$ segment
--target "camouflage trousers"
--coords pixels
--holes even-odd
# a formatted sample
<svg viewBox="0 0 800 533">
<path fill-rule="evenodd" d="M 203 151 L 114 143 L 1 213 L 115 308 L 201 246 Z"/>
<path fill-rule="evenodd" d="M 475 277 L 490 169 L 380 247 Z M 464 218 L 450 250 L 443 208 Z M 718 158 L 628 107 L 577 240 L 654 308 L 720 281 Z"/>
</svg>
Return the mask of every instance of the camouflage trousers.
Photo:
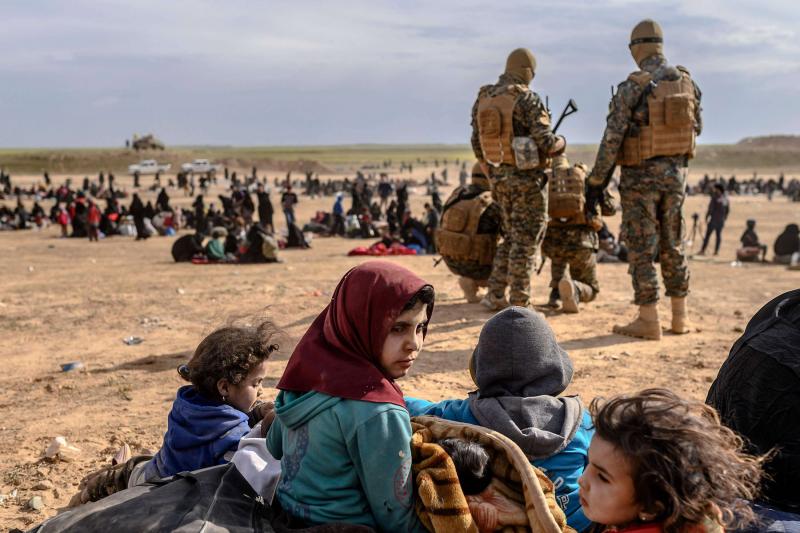
<svg viewBox="0 0 800 533">
<path fill-rule="evenodd" d="M 488 285 L 489 291 L 497 297 L 504 296 L 506 287 L 510 287 L 509 302 L 513 305 L 526 306 L 530 300 L 530 279 L 535 256 L 542 242 L 546 227 L 547 197 L 541 186 L 542 180 L 536 177 L 523 177 L 513 174 L 498 178 L 493 176 L 492 183 L 493 197 L 501 208 L 502 218 L 503 238 L 497 248 Z"/>
<path fill-rule="evenodd" d="M 688 295 L 689 283 L 689 271 L 683 248 L 685 228 L 682 210 L 684 199 L 685 182 L 682 176 L 675 173 L 677 169 L 667 167 L 663 173 L 638 173 L 633 169 L 623 168 L 620 186 L 622 221 L 629 252 L 629 269 L 634 291 L 634 300 L 637 305 L 655 304 L 659 298 L 659 282 L 654 260 L 658 252 L 667 297 L 682 297 Z"/>
<path fill-rule="evenodd" d="M 444 261 L 450 271 L 456 275 L 472 279 L 478 281 L 485 281 L 489 278 L 492 269 L 492 265 L 482 265 L 476 261 L 460 261 L 444 257 Z"/>
<path fill-rule="evenodd" d="M 596 264 L 595 249 L 597 245 L 597 234 L 591 228 L 571 226 L 563 227 L 549 226 L 542 247 L 542 254 L 551 260 L 551 276 L 550 287 L 557 289 L 559 281 L 563 278 L 568 267 L 571 279 L 591 287 L 593 293 L 591 299 L 593 300 L 599 290 L 599 285 L 596 274 Z"/>
</svg>

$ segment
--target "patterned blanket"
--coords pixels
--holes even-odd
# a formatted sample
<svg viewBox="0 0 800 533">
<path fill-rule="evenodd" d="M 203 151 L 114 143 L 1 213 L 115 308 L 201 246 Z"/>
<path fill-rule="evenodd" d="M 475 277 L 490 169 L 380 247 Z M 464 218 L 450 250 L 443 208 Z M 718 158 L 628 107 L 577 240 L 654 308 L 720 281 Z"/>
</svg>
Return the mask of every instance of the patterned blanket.
<svg viewBox="0 0 800 533">
<path fill-rule="evenodd" d="M 566 523 L 565 515 L 556 502 L 554 485 L 541 471 L 532 466 L 518 446 L 504 435 L 482 427 L 443 420 L 435 417 L 423 416 L 411 418 L 413 434 L 411 443 L 416 492 L 416 511 L 426 528 L 434 533 L 482 533 L 491 531 L 549 533 L 574 532 Z M 493 478 L 489 487 L 479 495 L 465 497 L 460 486 L 453 461 L 437 442 L 446 438 L 459 438 L 480 443 L 490 455 Z"/>
</svg>

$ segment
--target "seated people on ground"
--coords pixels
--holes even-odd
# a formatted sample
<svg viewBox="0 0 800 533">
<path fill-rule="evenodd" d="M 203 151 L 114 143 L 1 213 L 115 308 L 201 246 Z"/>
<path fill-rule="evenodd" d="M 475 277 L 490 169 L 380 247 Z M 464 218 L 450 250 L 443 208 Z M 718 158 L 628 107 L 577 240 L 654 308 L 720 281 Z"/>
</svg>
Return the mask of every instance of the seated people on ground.
<svg viewBox="0 0 800 533">
<path fill-rule="evenodd" d="M 228 232 L 224 227 L 219 226 L 212 229 L 211 238 L 205 246 L 205 253 L 208 259 L 212 261 L 223 261 L 227 260 L 225 249 L 225 243 Z"/>
<path fill-rule="evenodd" d="M 762 474 L 759 458 L 749 456 L 741 450 L 742 442 L 731 430 L 721 425 L 715 411 L 699 402 L 683 400 L 667 389 L 648 389 L 637 394 L 616 396 L 605 402 L 594 401 L 591 407 L 595 432 L 589 451 L 589 462 L 580 480 L 580 500 L 586 516 L 595 523 L 607 527 L 600 531 L 624 533 L 658 533 L 662 532 L 705 533 L 729 531 L 748 524 L 754 517 L 748 503 L 757 493 Z"/>
<path fill-rule="evenodd" d="M 181 472 L 224 464 L 236 450 L 240 439 L 271 410 L 271 405 L 256 401 L 266 372 L 266 364 L 270 354 L 278 348 L 273 342 L 278 330 L 270 321 L 263 321 L 256 325 L 229 325 L 217 329 L 200 342 L 189 362 L 178 369 L 180 376 L 191 383 L 179 389 L 168 417 L 167 428 L 161 449 L 153 457 L 145 456 L 134 457 L 125 463 L 90 474 L 81 483 L 81 492 L 74 497 L 71 506 L 97 500 L 123 489 L 169 477 Z M 265 434 L 268 428 L 264 425 L 261 430 Z"/>
<path fill-rule="evenodd" d="M 718 410 L 723 423 L 743 437 L 752 453 L 765 454 L 774 451 L 765 464 L 766 478 L 759 501 L 788 512 L 800 514 L 800 288 L 778 296 L 757 312 L 747 325 L 744 333 L 733 346 L 709 391 L 706 402 Z"/>
<path fill-rule="evenodd" d="M 736 251 L 737 260 L 744 262 L 766 261 L 767 245 L 761 244 L 755 229 L 756 221 L 753 219 L 748 219 L 746 222 L 747 227 L 740 239 L 742 247 Z"/>
<path fill-rule="evenodd" d="M 596 260 L 598 263 L 621 262 L 627 262 L 627 255 L 628 251 L 626 245 L 622 242 L 617 242 L 613 233 L 611 233 L 605 221 L 603 221 L 603 226 L 598 232 L 598 251 L 596 255 Z"/>
<path fill-rule="evenodd" d="M 247 263 L 267 263 L 280 262 L 278 256 L 279 246 L 277 241 L 273 235 L 258 224 L 253 224 L 248 232 L 245 245 L 246 249 L 243 254 L 239 257 L 240 262 Z"/>
<path fill-rule="evenodd" d="M 781 264 L 790 264 L 798 262 L 798 256 L 794 255 L 800 253 L 800 227 L 796 224 L 789 224 L 777 238 L 773 246 L 774 256 L 773 262 Z"/>
<path fill-rule="evenodd" d="M 579 531 L 587 529 L 590 524 L 582 512 L 577 493 L 577 481 L 587 463 L 586 454 L 592 434 L 590 417 L 577 396 L 559 397 L 571 381 L 573 370 L 568 354 L 558 345 L 552 331 L 544 319 L 531 310 L 519 307 L 510 307 L 498 313 L 484 325 L 470 364 L 470 369 L 478 389 L 466 399 L 445 400 L 437 403 L 406 397 L 406 404 L 412 416 L 427 415 L 483 426 L 503 434 L 519 446 L 534 466 L 540 468 L 555 484 L 557 497 L 571 527 Z"/>
<path fill-rule="evenodd" d="M 411 473 L 410 418 L 395 380 L 406 374 L 419 354 L 433 307 L 434 291 L 430 285 L 403 267 L 385 261 L 368 261 L 350 270 L 339 283 L 329 304 L 316 319 L 295 348 L 278 386 L 281 391 L 275 401 L 276 418 L 267 436 L 267 448 L 274 457 L 281 460 L 282 474 L 275 498 L 299 527 L 336 522 L 365 525 L 381 531 L 397 532 L 424 531 L 415 512 Z"/>
<path fill-rule="evenodd" d="M 204 253 L 203 241 L 204 239 L 203 235 L 198 233 L 188 235 L 184 235 L 178 238 L 173 244 L 171 251 L 173 259 L 177 262 L 188 262 L 196 255 Z"/>
</svg>

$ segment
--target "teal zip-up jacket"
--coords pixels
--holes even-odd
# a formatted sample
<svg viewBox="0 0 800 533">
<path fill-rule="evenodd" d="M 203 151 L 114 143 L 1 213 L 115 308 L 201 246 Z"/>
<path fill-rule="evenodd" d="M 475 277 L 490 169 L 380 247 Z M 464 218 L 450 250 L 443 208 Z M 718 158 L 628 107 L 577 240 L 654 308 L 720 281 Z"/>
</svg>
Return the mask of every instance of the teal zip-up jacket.
<svg viewBox="0 0 800 533">
<path fill-rule="evenodd" d="M 410 441 L 411 435 L 410 416 L 404 408 L 388 403 L 377 403 L 345 399 L 317 392 L 297 393 L 282 390 L 275 401 L 276 418 L 267 436 L 267 447 L 274 457 L 281 460 L 282 472 L 276 495 L 282 507 L 291 515 L 311 524 L 341 522 L 366 525 L 379 531 L 402 532 L 425 531 L 414 512 Z"/>
</svg>

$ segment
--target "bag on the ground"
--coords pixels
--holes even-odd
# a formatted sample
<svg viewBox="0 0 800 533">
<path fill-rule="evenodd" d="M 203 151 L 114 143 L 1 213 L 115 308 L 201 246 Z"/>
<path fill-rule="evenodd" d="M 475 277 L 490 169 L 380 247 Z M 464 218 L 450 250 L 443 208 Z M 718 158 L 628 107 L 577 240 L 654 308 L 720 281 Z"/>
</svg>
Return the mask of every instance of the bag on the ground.
<svg viewBox="0 0 800 533">
<path fill-rule="evenodd" d="M 104 499 L 69 510 L 50 519 L 33 529 L 29 533 L 74 533 L 90 531 L 112 531 L 116 533 L 128 533 L 173 531 L 185 533 L 196 532 L 214 533 L 275 532 L 271 524 L 272 514 L 270 508 L 255 492 L 233 464 L 229 463 L 192 472 L 181 473 L 158 485 L 142 485 L 118 492 Z"/>
</svg>

